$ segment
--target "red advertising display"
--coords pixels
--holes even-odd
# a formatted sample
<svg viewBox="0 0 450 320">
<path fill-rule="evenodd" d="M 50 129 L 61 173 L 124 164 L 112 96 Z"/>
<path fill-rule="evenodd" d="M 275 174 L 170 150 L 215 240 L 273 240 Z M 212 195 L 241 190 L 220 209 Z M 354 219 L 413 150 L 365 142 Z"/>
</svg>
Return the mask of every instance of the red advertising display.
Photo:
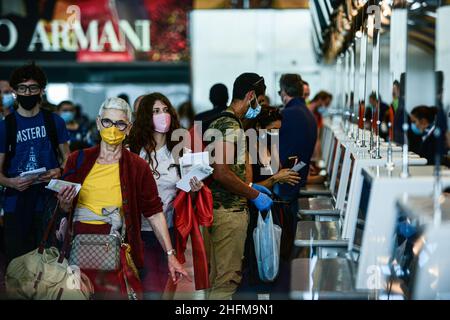
<svg viewBox="0 0 450 320">
<path fill-rule="evenodd" d="M 192 0 L 77 0 L 62 0 L 50 1 L 40 0 L 35 2 L 23 1 L 23 6 L 14 6 L 0 12 L 0 56 L 6 60 L 27 60 L 31 59 L 50 60 L 75 60 L 79 62 L 128 62 L 137 61 L 176 62 L 189 60 L 189 49 L 187 35 L 187 17 L 192 7 Z"/>
</svg>

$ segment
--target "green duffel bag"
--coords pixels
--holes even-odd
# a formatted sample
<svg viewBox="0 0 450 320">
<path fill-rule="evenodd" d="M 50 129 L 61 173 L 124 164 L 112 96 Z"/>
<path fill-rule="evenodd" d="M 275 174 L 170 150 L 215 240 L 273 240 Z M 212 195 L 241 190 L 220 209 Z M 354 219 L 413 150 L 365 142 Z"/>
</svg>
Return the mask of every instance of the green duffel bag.
<svg viewBox="0 0 450 320">
<path fill-rule="evenodd" d="M 70 243 L 69 231 L 71 227 L 70 223 L 66 230 L 64 241 L 61 251 L 54 247 L 46 248 L 48 238 L 53 229 L 58 216 L 58 209 L 59 203 L 57 203 L 40 245 L 37 249 L 14 259 L 10 263 L 7 268 L 5 279 L 7 298 L 12 299 L 53 300 L 85 300 L 90 299 L 94 291 L 92 283 L 86 275 L 76 266 L 70 266 L 65 256 Z M 70 213 L 68 221 L 72 221 L 73 212 Z"/>
<path fill-rule="evenodd" d="M 67 259 L 60 261 L 60 254 L 58 248 L 52 247 L 47 249 L 43 249 L 39 248 L 29 253 L 12 260 L 7 269 L 5 280 L 7 296 L 11 299 L 52 300 L 85 300 L 89 299 L 93 293 L 93 287 L 88 277 L 84 274 L 75 266 L 69 266 Z"/>
</svg>

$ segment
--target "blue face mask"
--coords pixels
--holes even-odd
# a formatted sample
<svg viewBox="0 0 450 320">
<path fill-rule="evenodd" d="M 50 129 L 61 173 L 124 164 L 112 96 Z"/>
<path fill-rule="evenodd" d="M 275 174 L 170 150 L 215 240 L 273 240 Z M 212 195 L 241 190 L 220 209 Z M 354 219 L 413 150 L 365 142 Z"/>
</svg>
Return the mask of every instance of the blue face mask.
<svg viewBox="0 0 450 320">
<path fill-rule="evenodd" d="M 245 115 L 245 118 L 248 119 L 252 119 L 256 118 L 259 114 L 261 110 L 261 106 L 257 103 L 257 106 L 254 108 L 250 107 L 252 106 L 250 105 Z"/>
<path fill-rule="evenodd" d="M 317 111 L 319 113 L 323 116 L 327 115 L 328 111 L 327 107 L 322 106 L 318 108 Z"/>
<path fill-rule="evenodd" d="M 421 130 L 419 129 L 415 123 L 413 123 L 411 124 L 411 128 L 412 132 L 416 135 L 420 135 L 419 136 L 423 134 Z"/>
<path fill-rule="evenodd" d="M 14 104 L 15 99 L 14 98 L 12 94 L 13 93 L 7 93 L 2 96 L 2 104 L 4 108 L 12 109 Z"/>
<path fill-rule="evenodd" d="M 69 111 L 65 111 L 60 114 L 61 118 L 66 122 L 64 123 L 68 123 L 74 120 L 74 112 Z"/>
</svg>

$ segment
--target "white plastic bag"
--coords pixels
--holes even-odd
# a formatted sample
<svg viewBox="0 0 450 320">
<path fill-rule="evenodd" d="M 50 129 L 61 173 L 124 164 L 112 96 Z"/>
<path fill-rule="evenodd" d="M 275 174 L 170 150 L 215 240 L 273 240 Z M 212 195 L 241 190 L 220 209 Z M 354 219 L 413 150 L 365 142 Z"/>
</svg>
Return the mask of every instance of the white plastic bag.
<svg viewBox="0 0 450 320">
<path fill-rule="evenodd" d="M 261 280 L 268 282 L 274 281 L 278 274 L 279 268 L 281 235 L 282 231 L 280 227 L 274 224 L 271 211 L 269 211 L 265 219 L 263 219 L 261 214 L 259 211 L 257 226 L 254 230 L 253 235 L 254 243 L 259 275 Z"/>
</svg>

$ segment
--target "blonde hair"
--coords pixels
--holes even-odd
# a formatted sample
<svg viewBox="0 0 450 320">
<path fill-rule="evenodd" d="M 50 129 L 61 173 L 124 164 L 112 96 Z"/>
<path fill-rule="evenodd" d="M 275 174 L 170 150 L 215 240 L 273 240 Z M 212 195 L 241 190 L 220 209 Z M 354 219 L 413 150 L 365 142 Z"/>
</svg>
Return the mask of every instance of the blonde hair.
<svg viewBox="0 0 450 320">
<path fill-rule="evenodd" d="M 128 121 L 132 122 L 132 111 L 130 105 L 124 100 L 120 98 L 116 97 L 112 98 L 109 98 L 104 101 L 100 107 L 98 115 L 101 117 L 101 116 L 105 110 L 111 110 L 109 109 L 119 110 L 123 111 L 126 114 Z"/>
</svg>

